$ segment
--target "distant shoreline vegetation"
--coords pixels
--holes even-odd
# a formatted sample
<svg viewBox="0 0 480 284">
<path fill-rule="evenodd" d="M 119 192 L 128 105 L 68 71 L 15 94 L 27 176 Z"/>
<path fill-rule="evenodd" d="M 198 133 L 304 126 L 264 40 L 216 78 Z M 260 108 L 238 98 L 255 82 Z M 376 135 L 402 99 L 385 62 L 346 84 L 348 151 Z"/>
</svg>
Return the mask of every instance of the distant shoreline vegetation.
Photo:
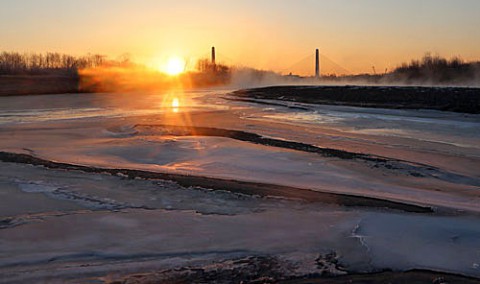
<svg viewBox="0 0 480 284">
<path fill-rule="evenodd" d="M 419 60 L 415 59 L 407 63 L 403 63 L 391 71 L 380 74 L 367 74 L 345 75 L 328 74 L 322 76 L 322 80 L 334 83 L 347 84 L 368 84 L 391 85 L 440 86 L 480 87 L 480 61 L 466 62 L 460 58 L 456 57 L 449 59 L 427 53 L 424 57 Z"/>
<path fill-rule="evenodd" d="M 180 86 L 185 88 L 198 87 L 205 87 L 217 85 L 227 85 L 230 81 L 230 67 L 220 64 L 210 64 L 208 60 L 200 60 L 197 65 L 198 71 L 191 71 L 175 76 L 170 76 L 159 71 L 134 62 L 126 54 L 114 60 L 98 54 L 90 54 L 83 56 L 73 56 L 65 54 L 48 52 L 43 53 L 0 52 L 0 95 L 36 94 L 57 93 L 102 92 L 131 91 L 155 91 L 161 88 L 176 88 Z"/>
<path fill-rule="evenodd" d="M 77 57 L 65 54 L 49 52 L 45 53 L 30 53 L 8 52 L 2 52 L 0 55 L 0 75 L 55 75 L 74 76 L 78 75 L 78 70 L 88 68 L 94 68 L 103 65 L 107 62 L 106 56 L 96 54 Z"/>
<path fill-rule="evenodd" d="M 409 63 L 405 63 L 395 69 L 389 76 L 394 77 L 390 79 L 404 81 L 408 83 L 423 82 L 427 83 L 429 82 L 442 84 L 443 83 L 458 83 L 475 81 L 479 82 L 480 78 L 480 62 L 465 62 L 457 56 L 449 60 L 448 60 L 439 56 L 432 56 L 431 54 L 427 54 L 420 60 L 413 60 Z"/>
<path fill-rule="evenodd" d="M 362 85 L 435 85 L 480 87 L 480 62 L 466 62 L 458 58 L 446 59 L 439 56 L 433 56 L 427 53 L 422 59 L 402 64 L 389 73 L 377 74 L 340 75 L 324 75 L 320 78 L 289 75 L 282 75 L 278 73 L 245 67 L 230 66 L 212 63 L 207 59 L 202 59 L 197 62 L 197 68 L 173 77 L 134 62 L 126 55 L 113 60 L 98 54 L 90 54 L 83 56 L 73 56 L 54 52 L 40 53 L 0 52 L 0 95 L 60 93 L 134 91 L 157 91 L 163 88 L 190 88 L 229 85 L 236 88 L 247 88 L 257 86 L 293 84 L 302 85 L 308 84 L 317 85 L 355 84 Z"/>
</svg>

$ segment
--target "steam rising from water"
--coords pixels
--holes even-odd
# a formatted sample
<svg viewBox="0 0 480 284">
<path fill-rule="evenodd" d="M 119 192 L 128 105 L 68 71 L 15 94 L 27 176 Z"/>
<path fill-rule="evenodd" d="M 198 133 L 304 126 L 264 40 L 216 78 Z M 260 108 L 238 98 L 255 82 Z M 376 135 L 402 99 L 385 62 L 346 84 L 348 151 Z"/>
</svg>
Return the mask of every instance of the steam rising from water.
<svg viewBox="0 0 480 284">
<path fill-rule="evenodd" d="M 394 85 L 457 86 L 480 87 L 480 63 L 465 63 L 459 59 L 446 60 L 439 57 L 434 57 L 427 55 L 420 61 L 413 61 L 409 64 L 403 65 L 392 72 L 378 75 L 366 74 L 342 76 L 330 75 L 325 75 L 320 78 L 291 75 L 283 75 L 273 72 L 244 67 L 232 67 L 224 65 L 211 63 L 207 60 L 203 60 L 198 72 L 181 73 L 175 76 L 169 76 L 160 72 L 138 65 L 96 67 L 79 71 L 80 81 L 79 91 L 96 92 L 121 92 L 144 91 L 155 92 L 174 89 L 184 89 L 204 87 L 226 86 L 232 88 L 247 88 L 276 85 Z"/>
</svg>

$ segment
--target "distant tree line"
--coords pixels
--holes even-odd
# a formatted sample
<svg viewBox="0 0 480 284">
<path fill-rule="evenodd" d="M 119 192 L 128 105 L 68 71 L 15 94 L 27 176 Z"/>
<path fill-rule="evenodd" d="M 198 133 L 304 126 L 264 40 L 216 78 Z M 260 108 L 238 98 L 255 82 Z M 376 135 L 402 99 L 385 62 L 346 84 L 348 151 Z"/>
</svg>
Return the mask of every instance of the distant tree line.
<svg viewBox="0 0 480 284">
<path fill-rule="evenodd" d="M 195 86 L 200 86 L 202 87 L 220 85 L 224 85 L 229 83 L 231 79 L 231 69 L 229 66 L 221 64 L 216 64 L 212 63 L 209 59 L 198 59 L 196 66 L 199 73 L 193 73 L 189 75 L 192 82 Z"/>
<path fill-rule="evenodd" d="M 48 75 L 52 74 L 70 76 L 77 76 L 79 69 L 97 67 L 106 63 L 106 56 L 95 54 L 91 54 L 84 56 L 77 57 L 65 54 L 49 52 L 43 54 L 39 53 L 0 52 L 0 75 Z"/>
<path fill-rule="evenodd" d="M 392 73 L 387 75 L 395 80 L 404 81 L 408 83 L 417 82 L 448 83 L 475 81 L 480 79 L 480 62 L 464 62 L 461 58 L 456 57 L 449 60 L 438 56 L 433 56 L 428 53 L 420 60 L 413 60 L 409 63 L 405 63 L 395 69 Z"/>
<path fill-rule="evenodd" d="M 197 61 L 197 70 L 200 72 L 205 73 L 209 73 L 226 74 L 230 72 L 230 68 L 228 66 L 221 64 L 216 64 L 212 63 L 209 59 L 201 59 Z"/>
<path fill-rule="evenodd" d="M 364 83 L 373 84 L 384 84 L 395 85 L 399 84 L 414 85 L 433 85 L 480 86 L 480 62 L 466 62 L 460 58 L 456 57 L 448 59 L 428 53 L 420 59 L 401 64 L 390 72 L 386 72 L 382 74 L 360 74 L 343 76 L 329 75 L 323 75 L 321 80 L 343 83 L 353 84 L 357 83 L 360 84 Z"/>
</svg>

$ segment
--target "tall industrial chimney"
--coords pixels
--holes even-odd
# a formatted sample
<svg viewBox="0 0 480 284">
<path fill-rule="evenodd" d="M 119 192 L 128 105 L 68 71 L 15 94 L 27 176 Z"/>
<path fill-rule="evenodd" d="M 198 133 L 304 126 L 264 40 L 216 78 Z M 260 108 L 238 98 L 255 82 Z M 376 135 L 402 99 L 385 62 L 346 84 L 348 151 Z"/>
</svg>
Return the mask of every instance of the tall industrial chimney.
<svg viewBox="0 0 480 284">
<path fill-rule="evenodd" d="M 212 47 L 211 52 L 211 62 L 214 66 L 216 64 L 215 61 L 215 47 Z"/>
<path fill-rule="evenodd" d="M 319 53 L 319 49 L 316 49 L 315 66 L 315 76 L 316 78 L 320 78 L 320 64 Z"/>
</svg>

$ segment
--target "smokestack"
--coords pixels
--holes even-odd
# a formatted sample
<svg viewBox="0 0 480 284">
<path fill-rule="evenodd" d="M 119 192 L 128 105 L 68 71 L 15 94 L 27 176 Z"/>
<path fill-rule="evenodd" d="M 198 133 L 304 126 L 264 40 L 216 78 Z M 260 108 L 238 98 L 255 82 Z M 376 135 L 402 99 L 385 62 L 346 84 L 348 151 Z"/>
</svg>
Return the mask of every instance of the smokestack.
<svg viewBox="0 0 480 284">
<path fill-rule="evenodd" d="M 215 61 L 215 47 L 212 47 L 211 52 L 211 62 L 214 66 L 216 64 Z"/>
<path fill-rule="evenodd" d="M 315 76 L 316 78 L 320 78 L 320 64 L 319 53 L 319 49 L 316 49 L 315 67 Z"/>
</svg>

